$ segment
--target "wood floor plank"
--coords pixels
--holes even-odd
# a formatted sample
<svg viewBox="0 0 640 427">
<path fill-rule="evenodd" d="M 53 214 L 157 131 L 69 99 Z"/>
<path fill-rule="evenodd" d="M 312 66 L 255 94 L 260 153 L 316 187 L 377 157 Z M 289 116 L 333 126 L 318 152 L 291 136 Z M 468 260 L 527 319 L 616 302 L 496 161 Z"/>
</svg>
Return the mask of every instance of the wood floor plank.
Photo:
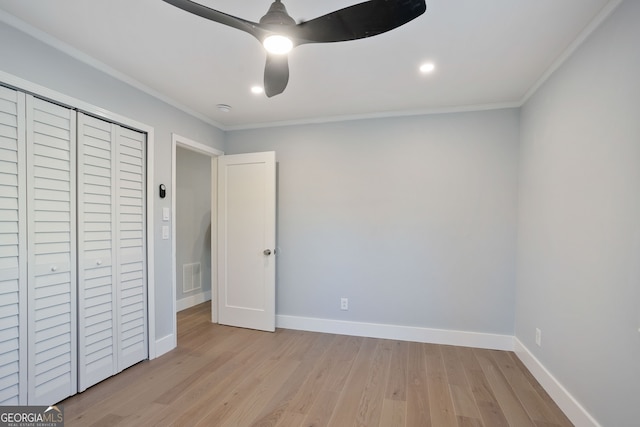
<svg viewBox="0 0 640 427">
<path fill-rule="evenodd" d="M 234 413 L 241 410 L 245 402 L 249 402 L 247 410 L 255 411 L 257 407 L 265 397 L 262 385 L 265 381 L 271 381 L 274 369 L 279 375 L 285 372 L 291 367 L 290 361 L 280 357 L 284 347 L 286 347 L 289 340 L 293 338 L 292 334 L 282 333 L 277 336 L 280 345 L 272 347 L 272 357 L 265 357 L 264 346 L 246 363 L 236 372 L 237 377 L 225 390 L 221 390 L 217 396 L 211 396 L 206 413 L 197 417 L 191 415 L 183 419 L 187 425 L 222 425 L 229 417 L 235 417 Z"/>
<path fill-rule="evenodd" d="M 529 371 L 524 364 L 514 353 L 510 353 L 511 356 L 515 364 L 527 379 L 536 392 L 546 403 L 548 408 L 552 411 L 560 426 L 572 426 L 572 423 L 560 409 Z"/>
<path fill-rule="evenodd" d="M 483 427 L 484 425 L 481 420 L 480 420 L 476 418 L 472 418 L 461 416 L 457 416 L 458 427 Z"/>
<path fill-rule="evenodd" d="M 456 416 L 459 416 L 467 418 L 471 418 L 480 420 L 481 416 L 470 387 L 466 385 L 449 384 L 449 387 Z"/>
<path fill-rule="evenodd" d="M 450 346 L 442 346 L 441 349 L 443 356 L 444 364 L 456 416 L 466 419 L 474 419 L 480 422 L 481 416 L 463 365 L 456 347 Z"/>
<path fill-rule="evenodd" d="M 343 390 L 356 359 L 366 338 L 347 336 L 341 336 L 342 339 L 339 341 L 340 347 L 336 352 L 335 357 L 331 357 L 328 361 L 331 367 L 325 386 L 329 390 L 337 391 L 339 392 Z"/>
<path fill-rule="evenodd" d="M 279 390 L 300 365 L 300 361 L 283 358 L 277 360 L 277 364 L 268 375 L 267 375 L 254 387 L 251 390 L 247 390 L 247 396 L 241 401 L 233 401 L 235 409 L 225 421 L 219 424 L 221 427 L 242 426 L 246 426 L 250 425 L 263 413 L 263 409 L 271 398 L 274 390 Z M 211 426 L 208 419 L 204 423 L 198 423 L 203 426 Z"/>
<path fill-rule="evenodd" d="M 116 423 L 105 424 L 106 427 L 108 425 L 113 426 L 133 426 L 150 425 L 149 420 L 158 412 L 164 409 L 167 406 L 165 405 L 155 403 L 151 403 L 146 405 L 141 409 L 124 418 L 120 420 Z"/>
<path fill-rule="evenodd" d="M 355 424 L 356 419 L 362 394 L 367 384 L 370 367 L 373 361 L 373 356 L 379 343 L 376 339 L 364 338 L 361 345 L 357 356 L 353 364 L 353 368 L 349 374 L 340 395 L 339 402 L 329 422 L 329 425 L 339 427 Z"/>
<path fill-rule="evenodd" d="M 251 427 L 285 427 L 300 426 L 305 425 L 305 415 L 297 413 L 285 411 L 279 419 L 276 424 L 266 424 L 258 422 L 254 423 Z"/>
<path fill-rule="evenodd" d="M 344 349 L 343 343 L 346 343 L 345 336 L 338 336 L 326 335 L 331 338 L 331 342 L 326 342 L 327 346 L 327 351 L 320 357 L 304 382 L 296 391 L 289 406 L 288 410 L 292 412 L 303 414 L 307 414 L 317 398 L 325 388 L 331 388 L 325 386 L 330 377 L 330 372 L 332 372 L 334 364 L 338 363 L 333 355 L 340 354 L 340 349 Z"/>
<path fill-rule="evenodd" d="M 137 382 L 147 373 L 149 362 L 145 361 L 127 369 L 122 375 L 117 375 L 106 380 L 90 388 L 83 393 L 79 393 L 65 401 L 65 421 L 67 424 L 71 420 L 82 417 L 85 413 L 98 404 L 104 401 L 120 390 L 126 387 L 132 382 Z M 169 361 L 168 357 L 163 362 Z"/>
<path fill-rule="evenodd" d="M 208 374 L 216 373 L 223 365 L 230 361 L 236 354 L 232 352 L 223 352 L 214 356 L 211 362 L 204 366 L 200 369 L 188 375 L 181 381 L 173 387 L 167 390 L 153 401 L 156 403 L 167 405 L 173 403 L 192 389 L 196 383 L 205 379 L 208 378 Z"/>
<path fill-rule="evenodd" d="M 197 359 L 190 356 L 185 356 L 183 360 L 175 360 L 167 366 L 164 366 L 161 370 L 155 366 L 151 366 L 139 380 L 139 382 L 133 384 L 129 384 L 127 388 L 130 394 L 124 394 L 117 392 L 109 395 L 102 401 L 87 409 L 80 417 L 71 419 L 70 423 L 77 421 L 83 426 L 86 419 L 94 419 L 104 414 L 112 412 L 117 408 L 117 414 L 125 417 L 129 417 L 137 412 L 143 407 L 150 404 L 168 388 L 174 387 L 187 372 L 187 367 L 189 363 L 198 364 Z M 130 398 L 133 396 L 137 397 L 134 399 Z M 68 423 L 65 417 L 66 424 Z"/>
<path fill-rule="evenodd" d="M 389 376 L 389 380 L 386 387 L 385 398 L 402 401 L 406 402 L 407 396 L 407 375 L 408 351 L 409 343 L 401 341 L 392 341 L 393 348 Z"/>
<path fill-rule="evenodd" d="M 407 406 L 406 401 L 396 399 L 386 398 L 383 401 L 379 425 L 380 427 L 401 426 L 406 426 L 406 414 Z"/>
<path fill-rule="evenodd" d="M 440 348 L 442 354 L 444 367 L 446 372 L 448 383 L 453 385 L 464 386 L 468 385 L 468 381 L 460 360 L 460 357 L 456 347 L 447 345 L 442 345 Z"/>
<path fill-rule="evenodd" d="M 218 402 L 210 396 L 218 396 L 222 397 L 225 391 L 242 377 L 241 369 L 244 362 L 252 360 L 247 358 L 251 353 L 244 354 L 240 356 L 231 352 L 231 358 L 217 370 L 211 372 L 203 371 L 194 371 L 191 378 L 195 378 L 188 388 L 178 395 L 174 393 L 174 389 L 169 389 L 154 402 L 165 402 L 169 404 L 165 408 L 158 411 L 149 421 L 149 425 L 164 424 L 169 425 L 184 417 L 186 412 L 188 419 L 202 419 L 209 410 L 209 406 Z M 175 408 L 183 408 L 176 412 Z"/>
<path fill-rule="evenodd" d="M 192 372 L 203 374 L 181 396 L 164 409 L 158 412 L 149 421 L 149 425 L 172 425 L 180 420 L 195 422 L 207 416 L 211 406 L 217 404 L 226 397 L 226 393 L 234 388 L 234 384 L 239 383 L 242 378 L 251 374 L 251 367 L 263 359 L 261 349 L 272 338 L 266 333 L 257 334 L 255 339 L 250 341 L 250 345 L 242 347 L 238 352 L 233 352 L 233 357 L 214 372 L 204 373 L 196 369 Z M 166 392 L 171 394 L 171 388 Z M 176 407 L 182 410 L 176 411 Z"/>
<path fill-rule="evenodd" d="M 119 424 L 123 424 L 123 422 L 126 418 L 119 415 L 109 413 L 105 415 L 96 421 L 91 423 L 89 427 L 107 427 L 114 426 Z"/>
<path fill-rule="evenodd" d="M 392 342 L 385 340 L 381 340 L 377 345 L 369 371 L 366 385 L 362 393 L 358 408 L 355 425 L 365 427 L 378 425 L 385 393 L 386 386 L 388 382 L 392 353 L 393 349 Z"/>
<path fill-rule="evenodd" d="M 340 393 L 328 390 L 321 390 L 316 398 L 313 402 L 312 405 L 303 421 L 303 425 L 306 427 L 314 427 L 327 426 L 333 414 L 340 396 Z M 282 427 L 290 427 L 285 424 L 282 424 Z"/>
<path fill-rule="evenodd" d="M 288 409 L 291 402 L 297 391 L 308 378 L 315 362 L 313 359 L 298 360 L 298 366 L 285 381 L 282 386 L 273 392 L 271 397 L 257 417 L 255 423 L 258 425 L 274 425 L 278 423 L 280 419 Z"/>
<path fill-rule="evenodd" d="M 457 421 L 449 389 L 444 363 L 440 346 L 432 344 L 424 344 L 427 367 L 427 383 L 429 391 L 429 398 L 430 412 L 432 425 L 439 427 L 457 427 Z"/>
<path fill-rule="evenodd" d="M 460 359 L 464 366 L 466 375 L 483 421 L 484 425 L 488 426 L 503 427 L 508 426 L 508 422 L 503 413 L 488 382 L 472 349 L 467 347 L 459 347 L 458 352 Z"/>
<path fill-rule="evenodd" d="M 199 382 L 197 386 L 192 389 L 192 394 L 180 411 L 172 413 L 166 411 L 158 414 L 158 425 L 193 425 L 197 422 L 208 417 L 216 419 L 223 416 L 228 409 L 225 403 L 226 399 L 232 399 L 231 395 L 242 382 L 251 379 L 255 371 L 262 368 L 261 363 L 268 364 L 273 359 L 265 359 L 263 351 L 275 338 L 268 333 L 260 333 L 250 346 L 242 350 L 212 376 L 207 378 L 205 383 Z M 211 415 L 212 409 L 219 406 L 225 409 L 221 412 Z M 279 343 L 284 336 L 280 335 L 278 339 Z M 175 405 L 170 406 L 175 409 Z"/>
<path fill-rule="evenodd" d="M 423 350 L 424 346 L 421 343 L 409 343 L 408 354 L 407 375 L 408 379 L 407 388 L 407 416 L 406 418 L 407 426 L 418 426 L 431 427 L 431 422 L 429 399 L 429 392 L 427 382 L 426 357 Z"/>
<path fill-rule="evenodd" d="M 531 385 L 526 377 L 514 362 L 510 354 L 506 352 L 494 351 L 490 352 L 496 363 L 514 391 L 515 394 L 523 405 L 529 416 L 535 422 L 548 423 L 554 425 L 559 425 L 563 421 L 558 419 L 553 411 L 549 408 L 547 404 Z"/>
<path fill-rule="evenodd" d="M 475 354 L 499 404 L 510 426 L 530 427 L 535 425 L 520 402 L 506 379 L 494 361 L 489 350 L 478 349 L 474 349 Z"/>
<path fill-rule="evenodd" d="M 527 427 L 569 427 L 571 423 L 514 354 L 509 352 L 278 329 L 275 334 L 211 324 L 210 304 L 203 304 L 178 313 L 178 348 L 155 360 L 142 362 L 62 402 L 67 427 L 86 426 L 239 426 L 322 427 L 326 426 L 443 427 Z"/>
</svg>

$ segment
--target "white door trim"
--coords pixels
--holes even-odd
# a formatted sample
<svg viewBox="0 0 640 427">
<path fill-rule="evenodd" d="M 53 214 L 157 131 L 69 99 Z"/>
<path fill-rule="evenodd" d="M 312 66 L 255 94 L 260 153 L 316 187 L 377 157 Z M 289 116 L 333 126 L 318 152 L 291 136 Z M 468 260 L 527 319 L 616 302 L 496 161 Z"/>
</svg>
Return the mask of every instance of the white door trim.
<svg viewBox="0 0 640 427">
<path fill-rule="evenodd" d="M 212 196 L 211 200 L 212 208 L 212 212 L 215 212 L 217 204 L 217 194 L 216 187 L 213 185 L 217 175 L 217 157 L 224 155 L 224 152 L 182 136 L 172 133 L 171 175 L 171 198 L 172 202 L 170 219 L 171 223 L 171 239 L 172 243 L 171 253 L 172 275 L 172 303 L 173 323 L 172 338 L 173 336 L 172 348 L 177 347 L 177 307 L 176 294 L 177 278 L 176 253 L 177 249 L 176 244 L 176 206 L 177 198 L 175 193 L 177 176 L 177 148 L 179 147 L 209 156 L 211 158 Z M 215 270 L 215 261 L 212 256 L 211 295 L 217 295 L 217 276 Z M 217 247 L 217 228 L 212 223 L 211 230 L 211 245 L 212 249 Z M 217 310 L 212 310 L 212 321 L 217 324 Z"/>
<path fill-rule="evenodd" d="M 0 69 L 0 82 L 17 89 L 21 90 L 86 113 L 143 132 L 147 134 L 147 166 L 146 170 L 147 176 L 147 212 L 152 214 L 147 214 L 147 253 L 148 313 L 149 359 L 157 358 L 156 347 L 155 318 L 155 273 L 154 216 L 154 198 L 155 194 L 154 167 L 154 128 L 148 125 L 69 96 L 5 72 Z"/>
</svg>

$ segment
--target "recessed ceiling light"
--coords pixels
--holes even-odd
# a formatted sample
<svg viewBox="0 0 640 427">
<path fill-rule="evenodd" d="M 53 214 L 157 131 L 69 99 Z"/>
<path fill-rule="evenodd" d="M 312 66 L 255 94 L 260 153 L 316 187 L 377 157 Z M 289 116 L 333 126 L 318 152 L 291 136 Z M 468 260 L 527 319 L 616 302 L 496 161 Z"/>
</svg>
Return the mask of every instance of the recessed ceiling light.
<svg viewBox="0 0 640 427">
<path fill-rule="evenodd" d="M 256 85 L 251 87 L 251 92 L 255 94 L 260 94 L 264 92 L 264 88 Z"/>
<path fill-rule="evenodd" d="M 426 62 L 428 63 L 423 63 L 419 68 L 421 73 L 426 74 L 433 72 L 435 69 L 435 64 L 432 62 Z"/>
<path fill-rule="evenodd" d="M 226 104 L 217 104 L 216 107 L 221 111 L 225 113 L 227 113 L 231 111 L 232 107 Z"/>
</svg>

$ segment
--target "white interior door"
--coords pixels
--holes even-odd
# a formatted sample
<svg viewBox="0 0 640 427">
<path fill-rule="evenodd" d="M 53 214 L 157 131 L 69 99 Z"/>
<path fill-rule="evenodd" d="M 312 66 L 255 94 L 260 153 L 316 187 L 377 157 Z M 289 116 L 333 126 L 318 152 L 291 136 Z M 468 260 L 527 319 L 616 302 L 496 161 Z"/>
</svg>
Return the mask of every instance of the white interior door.
<svg viewBox="0 0 640 427">
<path fill-rule="evenodd" d="M 275 331 L 275 197 L 276 187 L 275 152 L 265 152 L 224 156 L 218 157 L 218 297 L 219 323 L 227 325 L 270 331 Z"/>
</svg>

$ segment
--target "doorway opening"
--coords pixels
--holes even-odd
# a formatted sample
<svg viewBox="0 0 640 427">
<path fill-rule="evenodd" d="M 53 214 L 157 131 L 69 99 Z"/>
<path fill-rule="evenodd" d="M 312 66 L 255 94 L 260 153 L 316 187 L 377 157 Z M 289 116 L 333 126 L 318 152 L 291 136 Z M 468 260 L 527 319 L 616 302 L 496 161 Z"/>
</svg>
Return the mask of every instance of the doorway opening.
<svg viewBox="0 0 640 427">
<path fill-rule="evenodd" d="M 211 255 L 216 247 L 216 224 L 211 221 L 216 205 L 216 187 L 217 159 L 223 152 L 173 133 L 172 140 L 172 206 L 171 210 L 172 266 L 172 284 L 174 347 L 177 345 L 177 312 L 210 300 L 211 304 L 211 320 L 217 322 L 216 298 L 217 290 L 216 257 Z"/>
</svg>

